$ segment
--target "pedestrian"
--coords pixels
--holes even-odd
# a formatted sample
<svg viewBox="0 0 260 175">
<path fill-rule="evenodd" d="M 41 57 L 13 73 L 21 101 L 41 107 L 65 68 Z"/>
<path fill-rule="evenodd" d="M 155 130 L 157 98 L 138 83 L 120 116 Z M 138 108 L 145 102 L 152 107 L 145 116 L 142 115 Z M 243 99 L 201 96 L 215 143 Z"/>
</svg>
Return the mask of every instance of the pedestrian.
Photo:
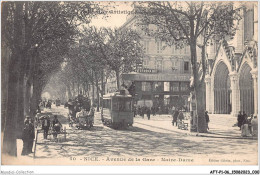
<svg viewBox="0 0 260 175">
<path fill-rule="evenodd" d="M 24 126 L 22 134 L 23 146 L 22 154 L 20 155 L 28 155 L 29 153 L 29 142 L 30 138 L 28 137 L 30 137 L 29 132 L 29 116 L 26 116 L 25 120 L 24 121 Z"/>
<path fill-rule="evenodd" d="M 149 107 L 148 106 L 146 111 L 147 115 L 149 121 L 150 119 L 150 117 L 151 111 Z"/>
<path fill-rule="evenodd" d="M 44 116 L 44 118 L 42 122 L 42 127 L 44 139 L 47 139 L 49 129 L 50 125 L 50 121 L 49 116 Z"/>
<path fill-rule="evenodd" d="M 177 120 L 179 113 L 179 111 L 177 110 L 174 111 L 173 119 L 172 123 L 174 127 L 174 124 L 175 122 L 177 127 Z"/>
<path fill-rule="evenodd" d="M 142 106 L 141 109 L 141 117 L 144 118 L 145 110 L 145 106 Z"/>
<path fill-rule="evenodd" d="M 243 114 L 242 116 L 241 112 L 240 110 L 237 118 L 238 123 L 238 127 L 240 128 L 241 131 L 241 128 L 243 120 Z"/>
<path fill-rule="evenodd" d="M 28 135 L 29 133 L 28 142 L 28 153 L 32 153 L 33 143 L 35 137 L 34 126 L 32 118 L 29 118 L 29 131 Z"/>
<path fill-rule="evenodd" d="M 174 105 L 173 105 L 171 110 L 174 112 L 172 113 L 174 113 L 176 109 Z"/>
<path fill-rule="evenodd" d="M 180 110 L 178 117 L 178 119 L 180 122 L 184 119 L 184 115 L 182 111 Z"/>
<path fill-rule="evenodd" d="M 155 116 L 156 110 L 155 106 L 152 106 L 151 111 L 153 116 Z"/>
<path fill-rule="evenodd" d="M 38 127 L 40 123 L 40 119 L 41 113 L 37 113 L 35 116 L 34 122 L 35 124 L 35 128 L 37 128 Z"/>
<path fill-rule="evenodd" d="M 91 107 L 88 115 L 90 116 L 91 121 L 90 122 L 90 126 L 93 127 L 94 121 L 95 109 L 93 105 Z"/>
<path fill-rule="evenodd" d="M 141 109 L 139 105 L 137 107 L 137 115 L 140 115 L 141 111 L 140 113 Z"/>
<path fill-rule="evenodd" d="M 244 110 L 243 112 L 243 115 L 242 116 L 244 122 L 245 118 L 246 120 L 248 116 L 247 115 Z"/>
<path fill-rule="evenodd" d="M 254 116 L 254 117 L 251 122 L 252 128 L 252 135 L 257 137 L 258 135 L 258 121 L 257 116 Z"/>
<path fill-rule="evenodd" d="M 251 136 L 248 125 L 249 125 L 249 122 L 247 118 L 243 118 L 245 119 L 243 120 L 241 130 L 242 130 L 241 135 L 242 136 L 244 137 Z"/>
<path fill-rule="evenodd" d="M 208 123 L 210 122 L 208 112 L 206 110 L 205 114 L 206 124 L 208 131 L 209 129 Z"/>
<path fill-rule="evenodd" d="M 135 105 L 133 106 L 134 118 L 136 116 L 137 110 Z"/>
<path fill-rule="evenodd" d="M 95 109 L 93 105 L 91 107 L 88 115 L 92 117 L 94 117 L 95 113 Z"/>
<path fill-rule="evenodd" d="M 54 120 L 52 121 L 52 125 L 54 133 L 53 134 L 54 138 L 57 138 L 57 134 L 60 132 L 62 125 L 59 121 L 56 114 L 55 116 L 54 114 Z"/>
<path fill-rule="evenodd" d="M 252 125 L 253 113 L 252 115 L 251 113 L 250 118 L 248 118 L 248 128 L 250 132 L 251 135 L 252 133 Z"/>
</svg>

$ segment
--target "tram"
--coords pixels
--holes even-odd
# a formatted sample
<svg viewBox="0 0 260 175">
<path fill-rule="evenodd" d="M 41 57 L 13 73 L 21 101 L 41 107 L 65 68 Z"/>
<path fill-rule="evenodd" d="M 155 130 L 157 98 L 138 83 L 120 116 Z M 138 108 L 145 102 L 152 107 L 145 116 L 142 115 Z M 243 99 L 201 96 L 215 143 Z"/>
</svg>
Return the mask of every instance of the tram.
<svg viewBox="0 0 260 175">
<path fill-rule="evenodd" d="M 127 95 L 124 90 L 119 91 L 121 92 L 117 92 L 104 95 L 102 101 L 103 99 L 102 111 L 103 111 L 101 116 L 103 124 L 106 125 L 110 126 L 115 129 L 122 128 L 133 125 L 134 112 L 133 109 L 133 99 L 131 95 Z"/>
</svg>

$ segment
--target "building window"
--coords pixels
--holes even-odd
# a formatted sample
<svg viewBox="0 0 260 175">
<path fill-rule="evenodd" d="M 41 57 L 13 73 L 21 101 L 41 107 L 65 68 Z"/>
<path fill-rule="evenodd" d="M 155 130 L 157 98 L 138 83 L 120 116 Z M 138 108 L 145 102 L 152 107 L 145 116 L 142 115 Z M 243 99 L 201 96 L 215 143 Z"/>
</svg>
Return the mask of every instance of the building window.
<svg viewBox="0 0 260 175">
<path fill-rule="evenodd" d="M 157 60 L 156 65 L 156 69 L 159 71 L 157 72 L 162 72 L 163 71 L 162 66 L 162 60 Z"/>
<path fill-rule="evenodd" d="M 189 46 L 188 45 L 184 47 L 184 54 L 188 54 L 189 52 Z"/>
<path fill-rule="evenodd" d="M 163 86 L 163 82 L 154 82 L 154 90 L 157 92 L 162 92 L 164 88 Z"/>
<path fill-rule="evenodd" d="M 149 53 L 149 41 L 144 41 L 144 51 L 145 53 Z"/>
<path fill-rule="evenodd" d="M 142 82 L 142 91 L 151 91 L 151 83 L 149 82 Z"/>
<path fill-rule="evenodd" d="M 187 91 L 189 87 L 189 82 L 181 82 L 181 91 Z"/>
<path fill-rule="evenodd" d="M 177 70 L 177 60 L 172 60 L 172 70 L 173 72 Z"/>
<path fill-rule="evenodd" d="M 143 60 L 143 68 L 148 68 L 149 66 L 149 60 Z"/>
<path fill-rule="evenodd" d="M 172 92 L 176 92 L 179 91 L 179 82 L 171 82 L 171 84 L 170 88 Z"/>
<path fill-rule="evenodd" d="M 164 95 L 164 105 L 169 105 L 170 103 L 170 95 Z"/>
<path fill-rule="evenodd" d="M 168 91 L 166 92 L 170 91 L 170 82 L 164 82 L 164 91 Z"/>
<path fill-rule="evenodd" d="M 162 41 L 157 41 L 157 53 L 162 53 Z"/>
<path fill-rule="evenodd" d="M 180 54 L 183 54 L 184 52 L 184 48 L 180 48 L 179 51 L 180 49 Z"/>
<path fill-rule="evenodd" d="M 186 61 L 184 63 L 184 72 L 188 72 L 189 70 L 189 63 L 190 62 Z"/>
</svg>

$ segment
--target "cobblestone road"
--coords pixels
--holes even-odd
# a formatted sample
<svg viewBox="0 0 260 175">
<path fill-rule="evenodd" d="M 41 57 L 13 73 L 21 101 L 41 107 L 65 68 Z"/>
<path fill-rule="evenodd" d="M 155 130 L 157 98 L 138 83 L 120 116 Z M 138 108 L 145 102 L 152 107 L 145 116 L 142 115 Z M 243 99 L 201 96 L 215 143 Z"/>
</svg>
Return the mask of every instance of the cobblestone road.
<svg viewBox="0 0 260 175">
<path fill-rule="evenodd" d="M 100 119 L 100 114 L 96 112 L 94 127 L 89 130 L 80 130 L 68 127 L 66 115 L 67 110 L 62 107 L 57 108 L 55 106 L 50 112 L 57 114 L 59 119 L 67 129 L 68 134 L 66 141 L 55 142 L 50 138 L 44 141 L 41 133 L 39 134 L 36 155 L 36 159 L 61 158 L 67 158 L 83 156 L 88 156 L 95 157 L 99 156 L 104 157 L 153 157 L 157 157 L 161 159 L 163 157 L 184 157 L 191 160 L 194 157 L 211 159 L 213 163 L 216 158 L 216 161 L 230 158 L 230 160 L 239 159 L 239 161 L 248 161 L 248 164 L 255 164 L 257 159 L 257 140 L 221 138 L 201 137 L 197 137 L 193 135 L 187 134 L 189 132 L 180 132 L 171 125 L 171 117 L 167 116 L 152 116 L 150 121 L 136 116 L 133 127 L 130 127 L 124 130 L 115 130 L 103 125 Z M 238 132 L 238 128 L 231 128 L 234 132 Z M 61 139 L 64 136 L 60 135 Z"/>
</svg>

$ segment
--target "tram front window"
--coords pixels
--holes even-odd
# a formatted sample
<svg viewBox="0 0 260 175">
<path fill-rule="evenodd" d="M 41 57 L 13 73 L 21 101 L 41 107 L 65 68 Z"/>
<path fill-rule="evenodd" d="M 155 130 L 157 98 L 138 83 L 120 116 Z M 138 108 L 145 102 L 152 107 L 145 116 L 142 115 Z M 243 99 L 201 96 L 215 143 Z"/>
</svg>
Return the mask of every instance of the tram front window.
<svg viewBox="0 0 260 175">
<path fill-rule="evenodd" d="M 111 110 L 115 111 L 119 111 L 130 112 L 131 110 L 131 99 L 127 99 L 119 98 L 118 99 L 114 99 L 113 102 L 113 109 Z"/>
</svg>

